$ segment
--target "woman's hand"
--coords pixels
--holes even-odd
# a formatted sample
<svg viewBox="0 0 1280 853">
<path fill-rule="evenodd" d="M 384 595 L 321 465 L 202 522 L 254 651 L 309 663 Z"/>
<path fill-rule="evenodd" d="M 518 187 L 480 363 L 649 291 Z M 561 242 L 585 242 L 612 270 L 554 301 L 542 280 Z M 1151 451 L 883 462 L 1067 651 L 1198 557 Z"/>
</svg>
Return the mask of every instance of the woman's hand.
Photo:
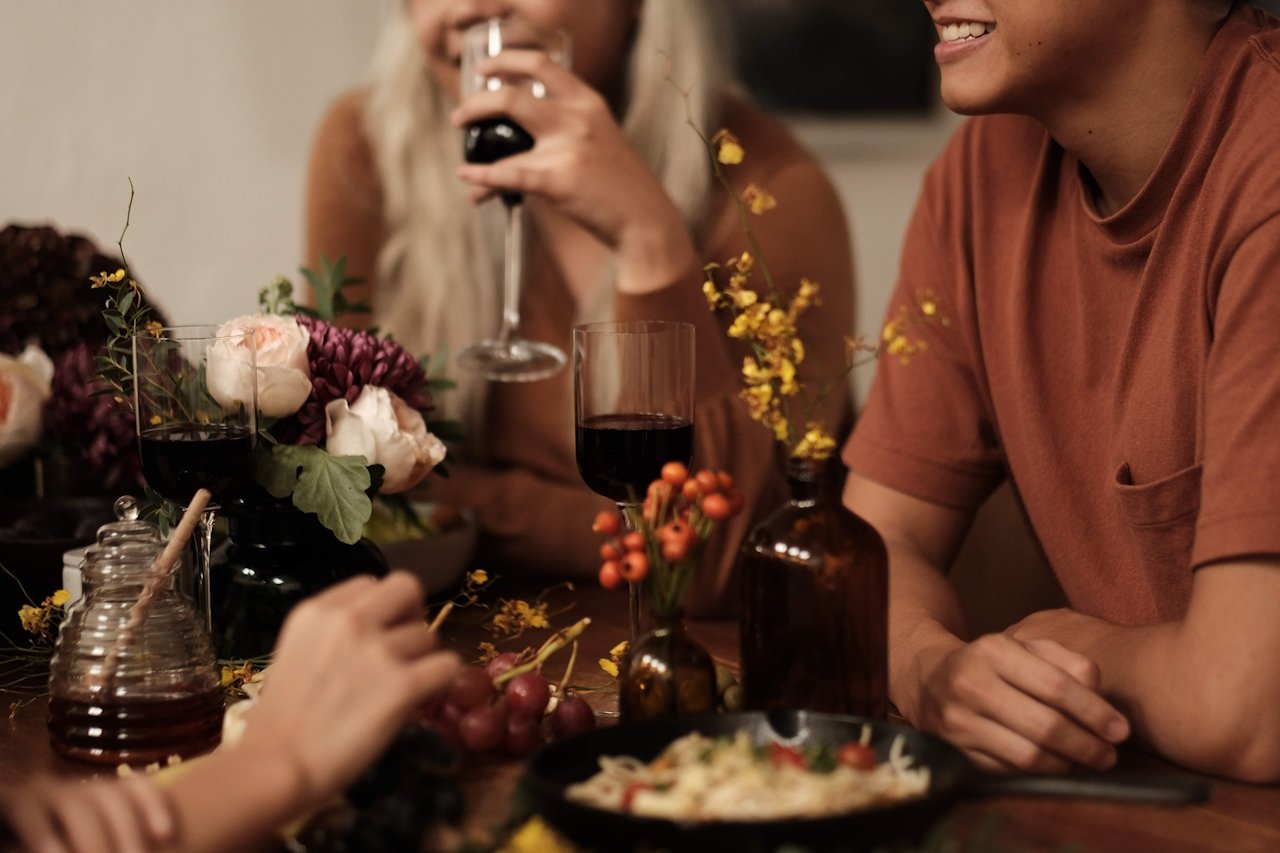
<svg viewBox="0 0 1280 853">
<path fill-rule="evenodd" d="M 447 686 L 460 664 L 456 654 L 437 650 L 437 636 L 425 624 L 421 588 L 416 578 L 405 572 L 393 572 L 380 582 L 370 577 L 353 578 L 299 605 L 286 620 L 262 692 L 247 717 L 244 735 L 231 749 L 248 764 L 252 762 L 281 761 L 293 768 L 298 787 L 295 793 L 301 808 L 317 805 L 342 791 L 379 754 L 431 695 Z"/>
<path fill-rule="evenodd" d="M 947 739 L 985 770 L 1062 773 L 1077 765 L 1105 771 L 1116 761 L 1115 745 L 1128 737 L 1129 725 L 1123 716 L 1098 694 L 1099 670 L 1093 662 L 1051 640 L 1021 641 L 1007 634 L 990 634 L 949 651 L 927 671 L 920 699 L 918 725 Z"/>
<path fill-rule="evenodd" d="M 487 165 L 463 164 L 458 175 L 474 187 L 470 198 L 477 203 L 505 189 L 540 198 L 581 225 L 615 253 L 619 269 L 619 289 L 638 293 L 662 287 L 698 264 L 692 238 L 678 209 L 619 128 L 602 95 L 540 51 L 509 50 L 478 65 L 478 73 L 510 79 L 528 78 L 540 81 L 546 87 L 546 97 L 536 98 L 527 86 L 513 85 L 472 95 L 452 114 L 452 123 L 459 128 L 488 117 L 507 115 L 531 134 L 537 142 L 531 150 Z"/>
<path fill-rule="evenodd" d="M 172 840 L 176 828 L 170 805 L 161 791 L 145 776 L 132 776 L 124 778 L 78 780 L 43 777 L 31 781 L 5 797 L 0 809 L 22 850 L 32 853 L 139 853 L 156 848 Z M 0 836 L 0 849 L 5 846 Z"/>
</svg>

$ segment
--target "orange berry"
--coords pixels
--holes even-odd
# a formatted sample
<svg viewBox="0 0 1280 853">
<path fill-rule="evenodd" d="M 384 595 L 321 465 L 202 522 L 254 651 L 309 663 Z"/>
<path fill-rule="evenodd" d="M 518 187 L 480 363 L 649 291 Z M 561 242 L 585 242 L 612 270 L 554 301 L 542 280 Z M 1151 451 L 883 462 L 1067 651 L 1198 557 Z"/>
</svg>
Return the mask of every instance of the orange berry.
<svg viewBox="0 0 1280 853">
<path fill-rule="evenodd" d="M 621 576 L 628 581 L 635 582 L 642 581 L 649 571 L 649 562 L 647 556 L 642 552 L 634 551 L 627 554 L 619 564 Z"/>
<path fill-rule="evenodd" d="M 745 505 L 745 499 L 743 494 L 740 490 L 735 489 L 728 491 L 728 496 L 730 503 L 730 515 L 736 515 L 742 511 Z"/>
<path fill-rule="evenodd" d="M 682 486 L 687 480 L 689 475 L 687 468 L 683 463 L 676 461 L 665 463 L 661 470 L 661 479 L 672 486 L 678 488 Z"/>
<path fill-rule="evenodd" d="M 631 531 L 624 535 L 622 539 L 622 544 L 624 549 L 629 552 L 643 552 L 646 545 L 645 537 L 643 533 L 639 531 Z"/>
<path fill-rule="evenodd" d="M 686 521 L 677 517 L 668 522 L 660 529 L 659 534 L 660 538 L 664 542 L 680 539 L 686 539 L 691 531 L 690 527 Z"/>
<path fill-rule="evenodd" d="M 701 507 L 703 515 L 712 520 L 719 521 L 726 519 L 732 514 L 730 500 L 723 494 L 716 493 L 707 495 L 703 498 Z"/>
<path fill-rule="evenodd" d="M 601 545 L 599 552 L 600 558 L 605 561 L 618 560 L 623 556 L 622 552 L 618 545 L 612 540 Z"/>
<path fill-rule="evenodd" d="M 683 538 L 675 538 L 666 540 L 662 543 L 661 550 L 662 556 L 667 560 L 674 563 L 680 562 L 684 560 L 689 556 L 690 550 L 690 540 Z"/>
<path fill-rule="evenodd" d="M 690 502 L 696 501 L 702 490 L 696 478 L 689 478 L 683 484 L 681 488 L 681 494 L 684 500 Z"/>
<path fill-rule="evenodd" d="M 727 491 L 734 487 L 734 479 L 730 473 L 723 471 L 718 471 L 716 474 L 719 487 L 721 491 Z"/>
<path fill-rule="evenodd" d="M 621 528 L 621 519 L 618 513 L 612 510 L 602 510 L 596 516 L 592 525 L 592 531 L 609 536 L 617 535 Z"/>
<path fill-rule="evenodd" d="M 598 577 L 600 585 L 606 589 L 613 589 L 619 586 L 623 581 L 619 562 L 611 560 L 604 562 L 600 569 Z"/>
<path fill-rule="evenodd" d="M 669 502 L 674 494 L 675 490 L 671 483 L 661 479 L 652 482 L 649 487 L 647 495 L 648 500 L 657 503 L 664 503 Z"/>
<path fill-rule="evenodd" d="M 715 472 L 705 469 L 698 472 L 696 476 L 696 480 L 704 493 L 711 493 L 719 490 L 719 480 Z"/>
</svg>

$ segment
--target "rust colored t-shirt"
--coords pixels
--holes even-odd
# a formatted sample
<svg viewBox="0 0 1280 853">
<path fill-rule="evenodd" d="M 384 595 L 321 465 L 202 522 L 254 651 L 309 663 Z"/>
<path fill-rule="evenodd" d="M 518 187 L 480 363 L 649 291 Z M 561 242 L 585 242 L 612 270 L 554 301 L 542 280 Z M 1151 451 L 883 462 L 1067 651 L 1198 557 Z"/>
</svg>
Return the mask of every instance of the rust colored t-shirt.
<svg viewBox="0 0 1280 853">
<path fill-rule="evenodd" d="M 894 307 L 932 288 L 952 323 L 917 325 L 911 333 L 928 341 L 927 351 L 905 364 L 885 359 L 844 457 L 852 470 L 905 493 L 962 510 L 975 508 L 1004 476 L 1010 476 L 1038 539 L 1073 608 L 1123 625 L 1178 619 L 1188 606 L 1192 571 L 1218 560 L 1280 553 L 1280 32 L 1276 21 L 1250 8 L 1236 8 L 1212 42 L 1176 134 L 1148 183 L 1120 212 L 1099 218 L 1080 164 L 1030 118 L 997 115 L 968 121 L 929 171 L 906 241 Z"/>
</svg>

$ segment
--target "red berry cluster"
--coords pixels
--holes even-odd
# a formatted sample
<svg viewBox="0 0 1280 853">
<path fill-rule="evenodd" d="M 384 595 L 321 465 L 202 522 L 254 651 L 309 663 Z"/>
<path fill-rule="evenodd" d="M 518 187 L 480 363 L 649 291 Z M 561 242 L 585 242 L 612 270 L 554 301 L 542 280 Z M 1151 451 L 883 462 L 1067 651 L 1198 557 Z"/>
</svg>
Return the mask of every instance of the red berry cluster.
<svg viewBox="0 0 1280 853">
<path fill-rule="evenodd" d="M 576 695 L 560 696 L 552 706 L 553 688 L 539 672 L 531 670 L 504 678 L 521 661 L 517 653 L 509 652 L 496 656 L 485 666 L 470 665 L 461 669 L 446 692 L 426 712 L 424 722 L 462 752 L 475 755 L 502 753 L 518 757 L 527 755 L 548 740 L 548 734 L 559 739 L 593 729 L 596 723 L 594 713 L 585 700 Z"/>
<path fill-rule="evenodd" d="M 615 588 L 624 581 L 637 582 L 648 577 L 653 560 L 660 559 L 671 565 L 683 563 L 694 558 L 716 524 L 740 512 L 744 503 L 742 495 L 734 486 L 733 477 L 726 472 L 704 469 L 691 476 L 686 466 L 678 462 L 670 462 L 662 467 L 661 477 L 650 484 L 643 504 L 641 529 L 624 532 L 622 518 L 616 511 L 602 511 L 595 518 L 592 529 L 609 537 L 600 549 L 601 566 L 598 579 L 604 588 Z"/>
</svg>

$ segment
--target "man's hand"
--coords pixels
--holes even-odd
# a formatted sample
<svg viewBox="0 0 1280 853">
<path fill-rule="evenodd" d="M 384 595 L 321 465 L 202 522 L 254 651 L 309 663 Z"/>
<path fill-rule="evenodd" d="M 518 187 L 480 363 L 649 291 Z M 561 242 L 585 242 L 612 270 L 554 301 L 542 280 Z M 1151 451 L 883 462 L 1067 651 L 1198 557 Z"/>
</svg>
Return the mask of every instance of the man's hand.
<svg viewBox="0 0 1280 853">
<path fill-rule="evenodd" d="M 1098 694 L 1099 673 L 1094 662 L 1050 640 L 1021 641 L 1007 634 L 990 634 L 941 654 L 933 665 L 925 668 L 916 724 L 949 740 L 978 765 L 988 770 L 1063 773 L 1078 765 L 1103 770 L 1113 766 L 1116 756 L 1114 745 L 1129 736 L 1129 726 L 1124 717 Z"/>
</svg>

